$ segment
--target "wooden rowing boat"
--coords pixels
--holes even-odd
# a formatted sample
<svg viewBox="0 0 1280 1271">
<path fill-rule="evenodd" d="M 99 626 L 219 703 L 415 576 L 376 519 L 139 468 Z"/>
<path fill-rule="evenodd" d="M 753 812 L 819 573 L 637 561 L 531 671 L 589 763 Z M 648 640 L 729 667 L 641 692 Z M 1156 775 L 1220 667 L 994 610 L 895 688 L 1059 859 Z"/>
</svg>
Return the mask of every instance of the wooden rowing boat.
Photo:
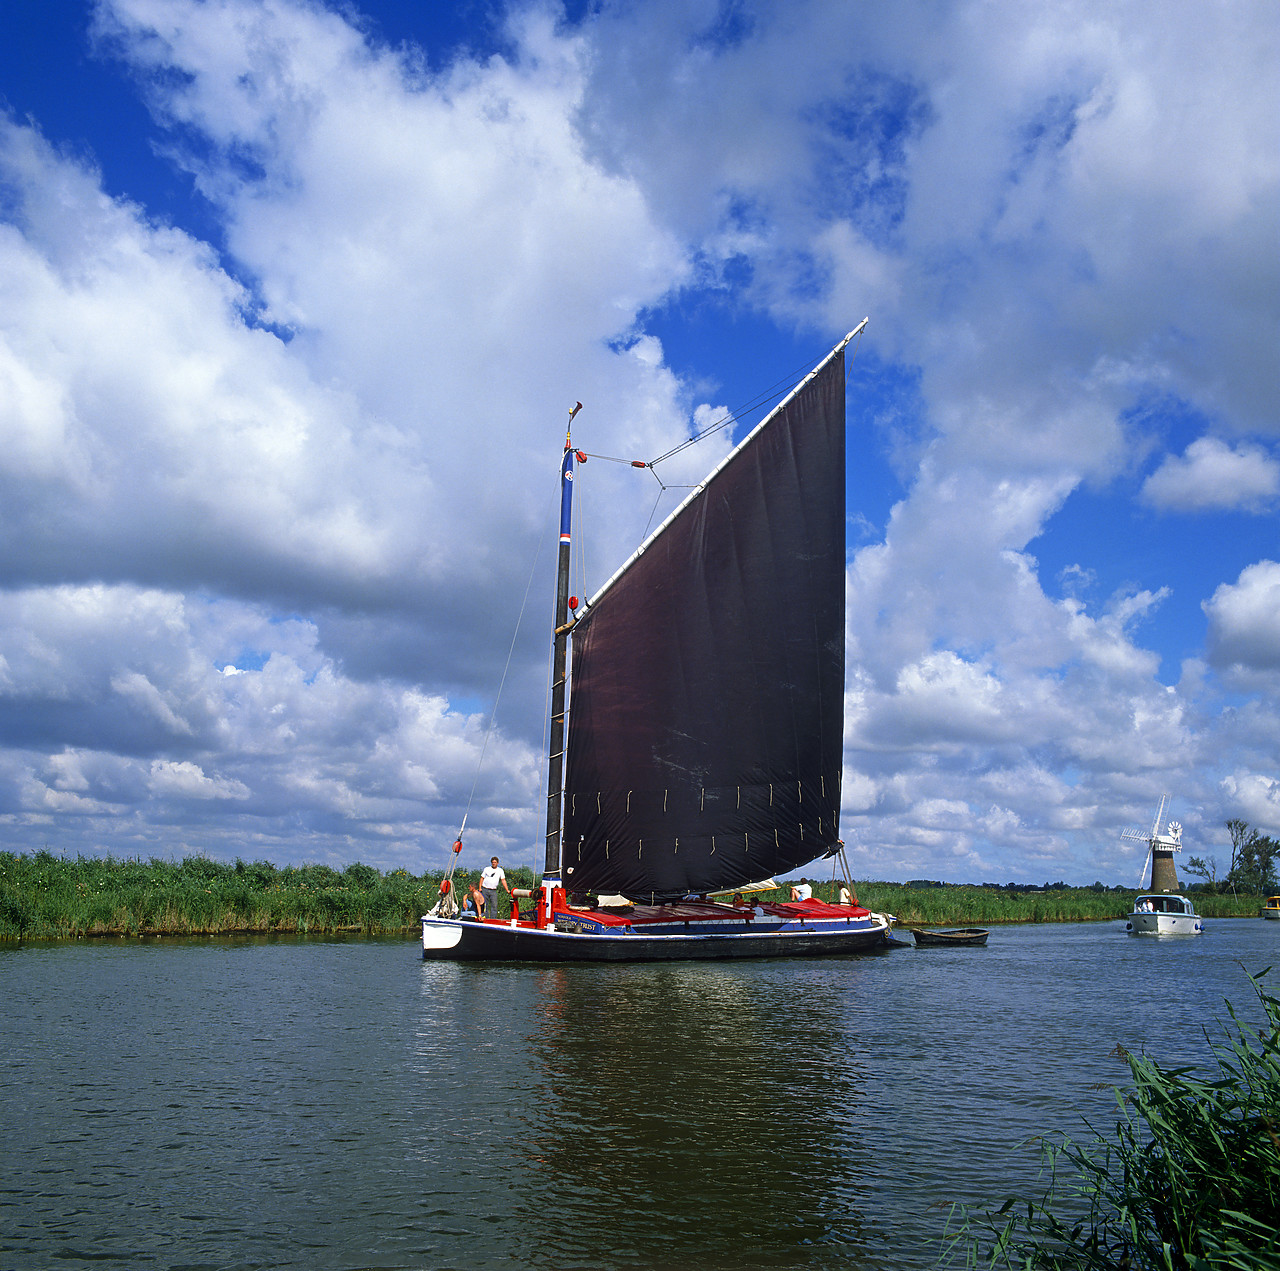
<svg viewBox="0 0 1280 1271">
<path fill-rule="evenodd" d="M 931 931 L 911 929 L 917 945 L 986 945 L 989 932 L 984 929 L 969 928 Z"/>
</svg>

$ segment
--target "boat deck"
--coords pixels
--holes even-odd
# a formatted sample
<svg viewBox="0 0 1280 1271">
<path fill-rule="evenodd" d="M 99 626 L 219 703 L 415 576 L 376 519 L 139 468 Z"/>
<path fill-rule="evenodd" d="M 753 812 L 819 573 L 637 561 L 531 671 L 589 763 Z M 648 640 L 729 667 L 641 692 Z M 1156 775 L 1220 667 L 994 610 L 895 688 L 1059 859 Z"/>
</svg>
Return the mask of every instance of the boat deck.
<svg viewBox="0 0 1280 1271">
<path fill-rule="evenodd" d="M 857 906 L 845 906 L 812 899 L 801 902 L 778 902 L 739 907 L 707 901 L 687 901 L 658 905 L 635 905 L 625 909 L 602 909 L 572 906 L 570 911 L 605 927 L 652 928 L 668 924 L 715 923 L 737 926 L 765 917 L 787 921 L 868 917 L 870 911 Z"/>
</svg>

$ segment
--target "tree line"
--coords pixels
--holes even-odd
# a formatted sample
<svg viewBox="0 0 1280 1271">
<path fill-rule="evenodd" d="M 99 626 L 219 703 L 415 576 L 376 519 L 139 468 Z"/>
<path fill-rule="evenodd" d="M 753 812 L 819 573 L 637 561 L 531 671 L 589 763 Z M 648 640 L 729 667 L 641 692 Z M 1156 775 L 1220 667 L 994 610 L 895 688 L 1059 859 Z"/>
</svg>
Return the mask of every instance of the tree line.
<svg viewBox="0 0 1280 1271">
<path fill-rule="evenodd" d="M 1240 892 L 1264 894 L 1280 891 L 1280 881 L 1277 877 L 1277 865 L 1280 861 L 1280 841 L 1261 833 L 1241 819 L 1234 818 L 1225 822 L 1231 837 L 1231 857 L 1227 872 L 1220 878 L 1217 858 L 1190 857 L 1186 863 L 1185 870 L 1204 879 L 1207 889 L 1216 892 Z"/>
</svg>

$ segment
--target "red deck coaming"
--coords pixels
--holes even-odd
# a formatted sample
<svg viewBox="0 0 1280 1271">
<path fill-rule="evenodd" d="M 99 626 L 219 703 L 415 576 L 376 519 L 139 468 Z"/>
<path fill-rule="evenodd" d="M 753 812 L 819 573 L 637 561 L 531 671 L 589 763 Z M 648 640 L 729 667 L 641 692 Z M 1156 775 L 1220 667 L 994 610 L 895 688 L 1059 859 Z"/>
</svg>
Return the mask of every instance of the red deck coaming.
<svg viewBox="0 0 1280 1271">
<path fill-rule="evenodd" d="M 552 897 L 553 918 L 563 913 L 581 916 L 603 927 L 623 929 L 681 923 L 740 920 L 745 925 L 755 917 L 757 906 L 734 906 L 708 901 L 687 901 L 661 905 L 635 905 L 626 912 L 567 906 L 565 892 L 557 888 Z M 866 918 L 871 911 L 856 905 L 847 906 L 811 899 L 806 901 L 758 903 L 759 910 L 768 917 L 792 921 L 808 919 L 815 920 Z M 539 897 L 533 914 L 527 914 L 514 922 L 509 919 L 481 919 L 483 925 L 512 926 L 543 929 L 546 922 L 544 905 Z"/>
<path fill-rule="evenodd" d="M 780 916 L 823 918 L 856 917 L 868 917 L 871 911 L 856 905 L 846 906 L 822 901 L 818 899 L 810 899 L 806 901 L 765 904 L 761 906 L 766 912 Z"/>
<path fill-rule="evenodd" d="M 568 912 L 585 917 L 604 926 L 621 928 L 692 922 L 721 921 L 737 918 L 746 923 L 757 915 L 753 907 L 737 907 L 707 902 L 688 901 L 657 906 L 637 905 L 625 913 L 597 909 L 573 908 Z M 869 916 L 869 910 L 856 906 L 843 906 L 813 899 L 801 902 L 764 903 L 758 907 L 770 917 L 794 920 L 807 918 L 815 919 L 862 918 Z"/>
</svg>

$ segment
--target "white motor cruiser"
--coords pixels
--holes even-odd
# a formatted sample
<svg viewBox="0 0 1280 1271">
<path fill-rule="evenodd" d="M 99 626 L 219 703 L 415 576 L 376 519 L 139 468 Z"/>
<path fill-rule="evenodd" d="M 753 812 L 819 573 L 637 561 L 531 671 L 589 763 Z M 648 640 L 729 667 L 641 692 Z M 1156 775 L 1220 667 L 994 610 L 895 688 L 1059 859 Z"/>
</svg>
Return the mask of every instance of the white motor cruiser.
<svg viewBox="0 0 1280 1271">
<path fill-rule="evenodd" d="M 1193 903 L 1180 894 L 1155 893 L 1137 896 L 1133 912 L 1129 916 L 1126 929 L 1132 934 L 1167 934 L 1192 935 L 1201 933 L 1203 929 L 1202 919 L 1195 911 Z"/>
</svg>

